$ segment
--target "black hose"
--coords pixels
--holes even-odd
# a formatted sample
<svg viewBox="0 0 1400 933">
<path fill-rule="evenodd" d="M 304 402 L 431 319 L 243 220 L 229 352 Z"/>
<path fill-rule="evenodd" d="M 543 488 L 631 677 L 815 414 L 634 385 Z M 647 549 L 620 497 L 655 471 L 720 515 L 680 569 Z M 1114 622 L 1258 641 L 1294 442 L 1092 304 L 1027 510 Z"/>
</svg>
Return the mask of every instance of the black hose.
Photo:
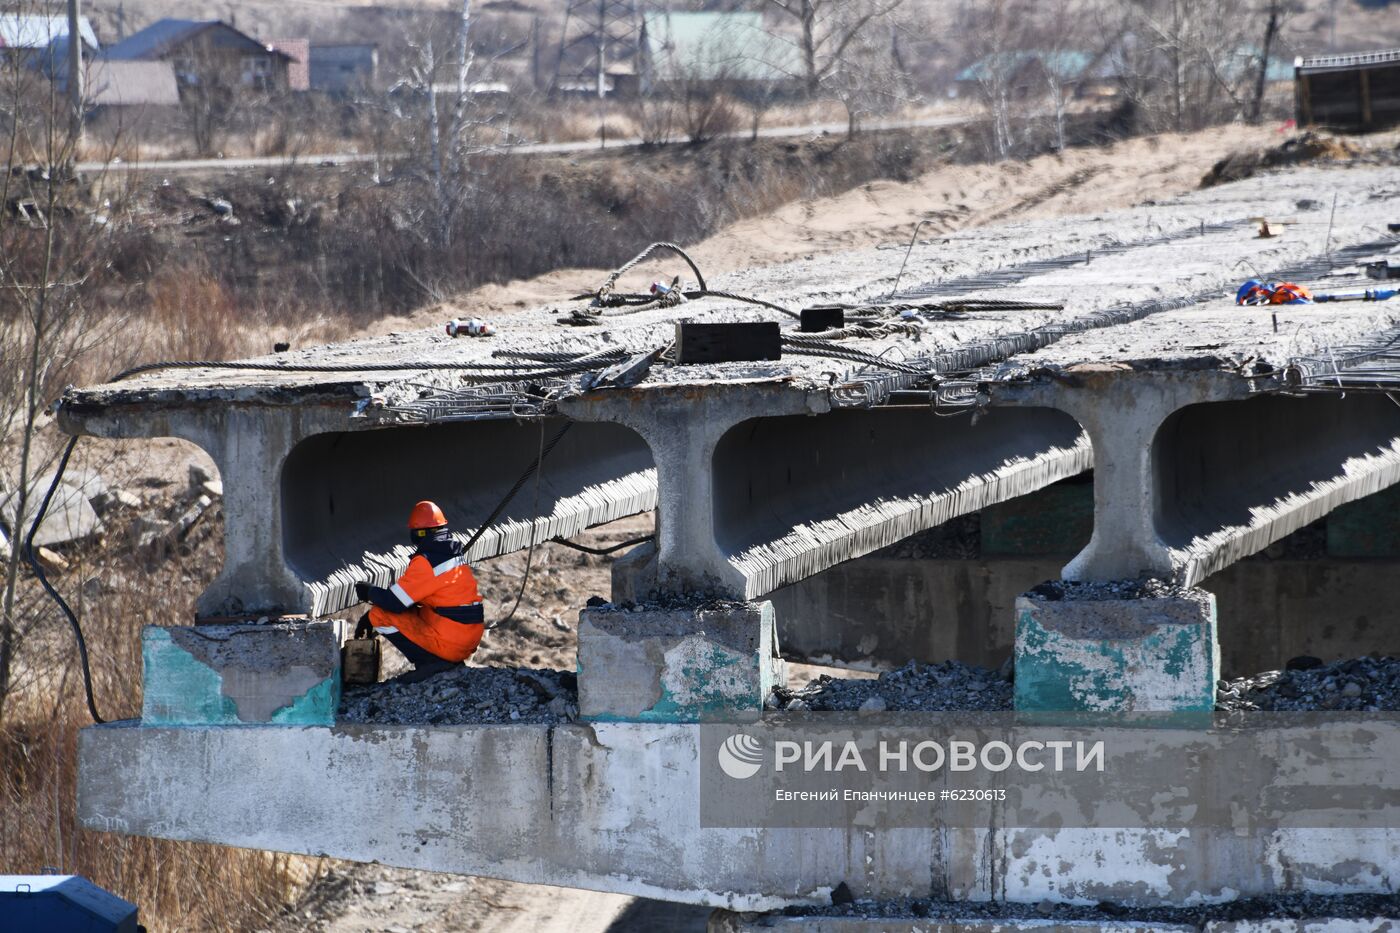
<svg viewBox="0 0 1400 933">
<path fill-rule="evenodd" d="M 551 539 L 553 543 L 585 553 L 598 556 L 605 556 L 626 548 L 654 540 L 654 535 L 648 535 L 635 538 L 604 548 L 596 548 L 584 545 L 562 538 Z"/>
<path fill-rule="evenodd" d="M 565 423 L 549 442 L 541 450 L 538 456 L 519 478 L 488 517 L 478 528 L 466 543 L 463 550 L 465 555 L 471 548 L 492 525 L 527 481 L 533 476 L 574 423 L 570 421 Z"/>
<path fill-rule="evenodd" d="M 26 558 L 36 576 L 47 593 L 61 609 L 72 628 L 78 648 L 88 709 L 94 722 L 101 725 L 106 722 L 97 711 L 86 643 L 79 621 L 69 605 L 49 581 L 35 551 L 34 540 L 64 474 L 79 437 L 74 435 L 66 446 L 53 478 L 36 514 L 25 541 Z"/>
</svg>

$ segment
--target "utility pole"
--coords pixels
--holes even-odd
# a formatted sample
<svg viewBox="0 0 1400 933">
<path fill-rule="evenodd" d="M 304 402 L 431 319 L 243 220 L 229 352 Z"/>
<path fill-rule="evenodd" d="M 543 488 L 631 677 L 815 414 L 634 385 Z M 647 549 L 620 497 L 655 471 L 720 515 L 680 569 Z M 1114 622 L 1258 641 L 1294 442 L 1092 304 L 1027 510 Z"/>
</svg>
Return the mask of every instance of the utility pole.
<svg viewBox="0 0 1400 933">
<path fill-rule="evenodd" d="M 68 37 L 67 52 L 68 79 L 67 86 L 70 105 L 70 131 L 72 143 L 74 149 L 73 160 L 77 160 L 77 147 L 81 140 L 83 131 L 83 111 L 84 89 L 82 62 L 82 38 L 80 30 L 79 0 L 67 0 Z"/>
<path fill-rule="evenodd" d="M 597 93 L 599 101 L 599 128 L 600 148 L 606 148 L 606 90 L 607 0 L 599 0 L 597 14 Z"/>
<path fill-rule="evenodd" d="M 558 55 L 555 64 L 554 87 L 559 88 L 564 81 L 570 90 L 577 92 L 582 90 L 605 97 L 608 93 L 607 70 L 611 65 L 635 63 L 639 57 L 639 49 L 641 20 L 637 0 L 569 0 L 565 13 Z"/>
</svg>

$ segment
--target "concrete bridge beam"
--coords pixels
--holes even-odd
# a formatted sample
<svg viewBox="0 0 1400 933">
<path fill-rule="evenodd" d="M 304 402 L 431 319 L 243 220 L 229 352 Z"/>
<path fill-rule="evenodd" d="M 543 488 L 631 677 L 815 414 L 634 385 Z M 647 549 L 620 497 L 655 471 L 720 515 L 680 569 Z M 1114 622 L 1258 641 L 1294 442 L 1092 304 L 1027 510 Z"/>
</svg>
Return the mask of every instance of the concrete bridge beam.
<svg viewBox="0 0 1400 933">
<path fill-rule="evenodd" d="M 1063 579 L 1076 581 L 1128 579 L 1144 574 L 1167 577 L 1175 570 L 1170 549 L 1156 528 L 1162 493 L 1156 481 L 1152 446 L 1160 427 L 1175 411 L 1194 403 L 1244 397 L 1248 388 L 1242 378 L 1217 372 L 1139 372 L 1121 365 L 1072 367 L 1056 381 L 1009 388 L 993 396 L 995 401 L 1016 405 L 1049 405 L 1071 414 L 1088 434 L 1094 450 L 1094 524 L 1090 544 L 1062 570 Z"/>
<path fill-rule="evenodd" d="M 655 548 L 633 560 L 626 584 L 614 586 L 636 599 L 660 593 L 746 598 L 746 581 L 719 546 L 715 531 L 715 489 L 711 466 L 720 440 L 738 424 L 775 411 L 799 418 L 830 410 L 824 396 L 810 396 L 781 387 L 706 385 L 665 392 L 605 391 L 565 402 L 560 408 L 568 415 L 585 421 L 612 422 L 626 426 L 645 439 L 655 460 L 657 481 Z"/>
<path fill-rule="evenodd" d="M 307 437 L 343 426 L 344 417 L 322 406 L 255 407 L 227 404 L 181 408 L 146 406 L 133 410 L 107 410 L 95 415 L 69 410 L 59 412 L 65 430 L 110 438 L 178 437 L 202 447 L 215 462 L 223 486 L 224 562 L 218 575 L 196 602 L 199 617 L 228 616 L 260 612 L 303 611 L 307 608 L 303 583 L 286 559 L 283 530 L 284 506 L 281 478 L 284 463 L 295 446 Z"/>
</svg>

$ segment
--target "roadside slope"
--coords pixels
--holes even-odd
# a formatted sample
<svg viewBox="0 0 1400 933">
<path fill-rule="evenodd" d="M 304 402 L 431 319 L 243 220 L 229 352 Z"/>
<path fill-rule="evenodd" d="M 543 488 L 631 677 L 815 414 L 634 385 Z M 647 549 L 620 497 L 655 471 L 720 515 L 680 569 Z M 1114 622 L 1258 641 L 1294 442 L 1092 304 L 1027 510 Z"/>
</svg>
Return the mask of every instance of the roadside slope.
<svg viewBox="0 0 1400 933">
<path fill-rule="evenodd" d="M 917 221 L 929 219 L 920 236 L 931 236 L 1018 218 L 1043 218 L 1127 207 L 1193 190 L 1214 163 L 1237 149 L 1273 144 L 1279 134 L 1266 128 L 1219 127 L 1191 134 L 1172 134 L 1132 139 L 1104 147 L 1084 147 L 1022 161 L 941 167 L 910 182 L 875 182 L 836 196 L 796 201 L 770 213 L 736 223 L 687 249 L 706 272 L 719 273 L 846 249 L 907 242 Z M 597 286 L 609 270 L 568 268 L 529 279 L 478 288 L 448 302 L 379 321 L 369 333 L 376 334 L 435 325 L 455 316 L 490 316 L 533 307 Z M 671 263 L 646 263 L 629 273 L 630 280 L 643 281 L 673 268 Z"/>
</svg>

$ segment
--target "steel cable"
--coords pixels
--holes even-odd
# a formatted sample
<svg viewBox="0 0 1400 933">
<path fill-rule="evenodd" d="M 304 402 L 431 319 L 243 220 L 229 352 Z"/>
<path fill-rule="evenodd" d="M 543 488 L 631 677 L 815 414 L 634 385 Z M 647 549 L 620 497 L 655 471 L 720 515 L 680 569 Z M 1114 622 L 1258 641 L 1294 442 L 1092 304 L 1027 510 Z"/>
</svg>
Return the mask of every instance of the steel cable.
<svg viewBox="0 0 1400 933">
<path fill-rule="evenodd" d="M 24 546 L 27 560 L 41 585 L 52 600 L 58 605 L 70 624 L 77 644 L 88 709 L 95 723 L 102 724 L 106 722 L 97 711 L 86 642 L 79 620 L 67 602 L 50 582 L 36 554 L 34 541 L 80 437 L 74 436 L 68 441 L 53 478 L 30 527 Z"/>
<path fill-rule="evenodd" d="M 608 275 L 602 286 L 597 290 L 596 295 L 600 298 L 609 293 L 616 282 L 621 276 L 657 251 L 663 249 L 671 251 L 682 258 L 694 272 L 700 291 L 707 291 L 707 285 L 697 264 L 681 247 L 674 243 L 662 241 L 650 244 L 648 247 Z"/>
</svg>

